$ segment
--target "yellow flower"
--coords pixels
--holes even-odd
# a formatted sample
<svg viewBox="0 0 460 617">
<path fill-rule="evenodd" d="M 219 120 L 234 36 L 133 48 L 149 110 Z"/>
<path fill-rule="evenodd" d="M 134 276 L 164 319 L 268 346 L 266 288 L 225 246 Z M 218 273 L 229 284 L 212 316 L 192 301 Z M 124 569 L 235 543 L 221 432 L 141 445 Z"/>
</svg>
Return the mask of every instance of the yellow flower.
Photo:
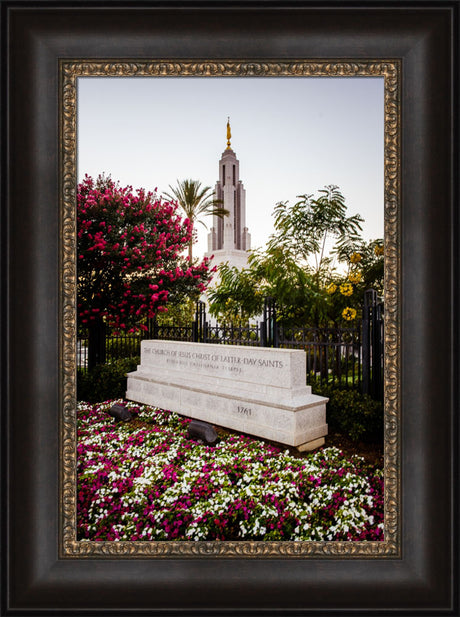
<svg viewBox="0 0 460 617">
<path fill-rule="evenodd" d="M 384 253 L 384 249 L 383 245 L 376 245 L 374 249 L 374 254 L 377 256 L 382 256 Z"/>
<path fill-rule="evenodd" d="M 351 255 L 350 260 L 350 262 L 354 264 L 359 263 L 362 259 L 362 258 L 361 254 L 355 252 Z"/>
<path fill-rule="evenodd" d="M 351 283 L 345 283 L 341 285 L 340 286 L 340 293 L 345 296 L 349 296 L 353 294 L 353 285 L 352 287 Z"/>
<path fill-rule="evenodd" d="M 362 278 L 362 275 L 361 271 L 354 271 L 349 274 L 348 278 L 351 283 L 355 283 L 355 284 L 360 282 Z"/>
<path fill-rule="evenodd" d="M 337 289 L 337 285 L 333 283 L 331 283 L 326 289 L 327 293 L 330 294 L 334 294 Z"/>
<path fill-rule="evenodd" d="M 342 312 L 342 316 L 345 320 L 350 321 L 354 320 L 356 317 L 357 312 L 354 308 L 348 307 L 346 307 Z"/>
</svg>

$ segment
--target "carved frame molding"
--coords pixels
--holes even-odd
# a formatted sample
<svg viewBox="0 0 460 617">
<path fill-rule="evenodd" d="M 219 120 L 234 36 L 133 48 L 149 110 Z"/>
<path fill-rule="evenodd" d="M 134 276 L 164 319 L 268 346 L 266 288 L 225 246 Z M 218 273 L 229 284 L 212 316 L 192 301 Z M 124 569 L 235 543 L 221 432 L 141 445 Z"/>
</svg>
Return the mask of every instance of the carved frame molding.
<svg viewBox="0 0 460 617">
<path fill-rule="evenodd" d="M 345 558 L 396 558 L 401 556 L 400 407 L 400 252 L 401 138 L 401 62 L 396 60 L 296 60 L 279 62 L 269 61 L 205 61 L 71 60 L 59 61 L 59 131 L 60 185 L 59 197 L 61 244 L 60 256 L 61 264 L 60 298 L 62 327 L 60 344 L 62 408 L 60 420 L 60 532 L 59 545 L 61 558 L 112 558 L 116 556 L 128 558 L 208 558 L 298 558 L 302 557 Z M 384 415 L 385 540 L 381 542 L 256 542 L 252 541 L 230 542 L 151 541 L 147 542 L 113 541 L 96 542 L 76 540 L 76 275 L 76 223 L 77 83 L 78 77 L 126 77 L 142 76 L 251 77 L 384 77 L 384 185 L 385 277 Z"/>
</svg>

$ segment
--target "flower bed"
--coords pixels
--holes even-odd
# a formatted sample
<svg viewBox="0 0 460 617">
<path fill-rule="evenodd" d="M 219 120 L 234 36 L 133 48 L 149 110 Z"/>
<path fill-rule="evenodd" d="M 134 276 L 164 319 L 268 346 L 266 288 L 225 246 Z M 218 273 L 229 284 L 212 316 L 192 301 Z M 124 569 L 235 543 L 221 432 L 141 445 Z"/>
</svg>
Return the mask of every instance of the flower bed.
<svg viewBox="0 0 460 617">
<path fill-rule="evenodd" d="M 130 423 L 118 423 L 106 413 L 116 400 L 97 404 L 79 403 L 77 420 L 78 492 L 77 515 L 78 538 L 94 540 L 309 540 L 383 540 L 383 471 L 366 465 L 360 457 L 345 458 L 337 448 L 327 448 L 299 457 L 261 441 L 240 435 L 226 434 L 212 447 L 187 439 L 188 420 L 171 412 L 124 401 L 134 417 Z"/>
</svg>

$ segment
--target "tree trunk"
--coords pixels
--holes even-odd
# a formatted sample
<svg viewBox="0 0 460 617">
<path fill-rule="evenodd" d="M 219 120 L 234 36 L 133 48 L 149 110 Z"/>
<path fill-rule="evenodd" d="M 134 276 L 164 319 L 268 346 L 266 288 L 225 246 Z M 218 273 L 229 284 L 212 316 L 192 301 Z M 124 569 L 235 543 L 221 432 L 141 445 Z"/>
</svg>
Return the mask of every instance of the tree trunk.
<svg viewBox="0 0 460 617">
<path fill-rule="evenodd" d="M 89 327 L 88 340 L 88 370 L 92 369 L 99 364 L 105 364 L 106 360 L 106 325 L 102 318 L 98 318 L 91 323 Z"/>
</svg>

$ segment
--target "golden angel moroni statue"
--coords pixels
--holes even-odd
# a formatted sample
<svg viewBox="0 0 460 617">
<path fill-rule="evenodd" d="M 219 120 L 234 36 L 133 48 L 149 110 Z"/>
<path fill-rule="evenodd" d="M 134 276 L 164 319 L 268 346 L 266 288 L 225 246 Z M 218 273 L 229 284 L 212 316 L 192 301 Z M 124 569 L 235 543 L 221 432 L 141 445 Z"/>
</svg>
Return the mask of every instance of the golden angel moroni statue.
<svg viewBox="0 0 460 617">
<path fill-rule="evenodd" d="M 231 137 L 231 130 L 230 125 L 229 118 L 228 116 L 227 129 L 227 149 L 231 149 L 231 141 L 230 143 Z"/>
</svg>

